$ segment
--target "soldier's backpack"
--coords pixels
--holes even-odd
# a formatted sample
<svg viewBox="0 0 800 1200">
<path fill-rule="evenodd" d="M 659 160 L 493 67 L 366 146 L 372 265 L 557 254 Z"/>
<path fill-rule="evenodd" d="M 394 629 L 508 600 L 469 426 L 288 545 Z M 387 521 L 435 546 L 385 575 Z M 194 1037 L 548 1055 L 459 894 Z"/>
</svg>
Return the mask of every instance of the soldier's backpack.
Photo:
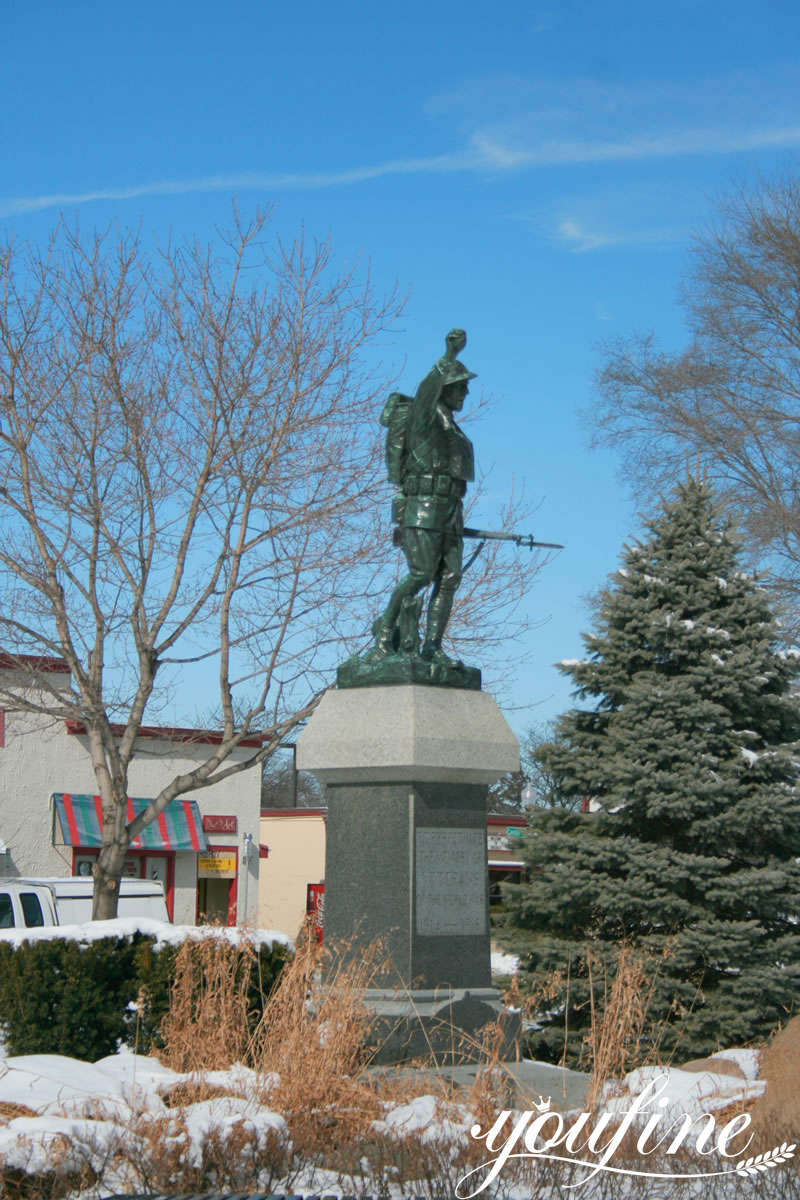
<svg viewBox="0 0 800 1200">
<path fill-rule="evenodd" d="M 402 487 L 408 454 L 407 439 L 407 430 L 413 397 L 393 391 L 387 399 L 379 419 L 381 424 L 387 428 L 385 447 L 385 456 L 389 481 L 397 486 Z"/>
</svg>

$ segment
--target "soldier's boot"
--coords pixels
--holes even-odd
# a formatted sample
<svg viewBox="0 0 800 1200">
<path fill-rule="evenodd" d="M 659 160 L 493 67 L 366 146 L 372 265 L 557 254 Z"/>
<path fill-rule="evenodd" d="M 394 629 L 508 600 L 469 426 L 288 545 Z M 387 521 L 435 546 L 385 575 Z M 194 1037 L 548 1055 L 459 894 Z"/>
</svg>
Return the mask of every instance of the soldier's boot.
<svg viewBox="0 0 800 1200">
<path fill-rule="evenodd" d="M 372 627 L 372 632 L 375 639 L 375 643 L 364 657 L 369 660 L 381 658 L 396 651 L 396 625 L 385 617 L 376 620 Z"/>
<path fill-rule="evenodd" d="M 453 668 L 463 668 L 463 663 L 459 660 L 452 659 L 444 653 L 441 647 L 443 637 L 451 612 L 454 596 L 454 592 L 448 589 L 443 589 L 434 594 L 428 606 L 426 637 L 422 649 L 422 657 L 438 665 Z"/>
</svg>

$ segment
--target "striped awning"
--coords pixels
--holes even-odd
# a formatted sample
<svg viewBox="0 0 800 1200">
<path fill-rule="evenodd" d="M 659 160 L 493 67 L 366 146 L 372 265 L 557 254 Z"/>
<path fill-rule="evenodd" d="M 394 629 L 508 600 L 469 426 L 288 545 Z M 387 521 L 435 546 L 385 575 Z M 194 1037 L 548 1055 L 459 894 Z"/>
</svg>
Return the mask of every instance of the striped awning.
<svg viewBox="0 0 800 1200">
<path fill-rule="evenodd" d="M 197 801 L 178 797 L 171 802 L 162 813 L 132 840 L 130 848 L 135 849 L 206 851 L 207 846 Z M 102 842 L 102 801 L 99 795 L 64 793 L 53 793 L 53 800 L 64 843 L 81 848 L 101 847 Z M 129 798 L 127 802 L 127 819 L 129 824 L 151 802 L 148 798 Z"/>
</svg>

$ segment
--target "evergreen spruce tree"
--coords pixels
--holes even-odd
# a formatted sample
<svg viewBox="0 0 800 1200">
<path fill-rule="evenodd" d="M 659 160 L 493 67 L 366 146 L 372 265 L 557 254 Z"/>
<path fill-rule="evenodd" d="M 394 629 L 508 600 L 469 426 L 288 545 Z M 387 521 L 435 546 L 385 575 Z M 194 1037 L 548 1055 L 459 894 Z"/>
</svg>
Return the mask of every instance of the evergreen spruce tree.
<svg viewBox="0 0 800 1200">
<path fill-rule="evenodd" d="M 652 993 L 648 1016 L 651 1033 L 679 1061 L 764 1037 L 800 1007 L 800 788 L 797 777 L 800 705 L 790 689 L 799 669 L 797 655 L 778 650 L 776 625 L 763 590 L 739 565 L 739 550 L 705 486 L 692 482 L 650 524 L 648 538 L 624 551 L 623 565 L 602 597 L 597 633 L 585 637 L 587 658 L 560 666 L 575 681 L 577 698 L 592 705 L 567 713 L 557 724 L 557 739 L 539 751 L 565 793 L 597 801 L 597 812 L 551 810 L 532 814 L 526 845 L 530 882 L 507 887 L 508 943 L 520 952 L 532 985 L 541 984 L 560 968 L 563 982 L 556 999 L 550 999 L 531 1048 L 539 1056 L 576 1062 L 590 1017 L 587 944 L 594 964 L 593 985 L 597 985 L 601 960 L 612 973 L 616 950 L 623 944 L 646 956 Z"/>
</svg>

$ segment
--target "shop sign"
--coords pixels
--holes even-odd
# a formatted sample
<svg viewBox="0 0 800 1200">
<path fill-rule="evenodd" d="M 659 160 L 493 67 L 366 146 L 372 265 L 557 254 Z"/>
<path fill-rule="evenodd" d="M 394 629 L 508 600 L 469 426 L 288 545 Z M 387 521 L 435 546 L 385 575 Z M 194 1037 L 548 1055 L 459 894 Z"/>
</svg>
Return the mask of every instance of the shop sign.
<svg viewBox="0 0 800 1200">
<path fill-rule="evenodd" d="M 509 849 L 507 836 L 503 834 L 488 833 L 488 851 L 501 851 Z"/>
<path fill-rule="evenodd" d="M 198 854 L 198 878 L 236 878 L 236 854 L 228 850 L 209 850 Z"/>
<path fill-rule="evenodd" d="M 229 833 L 236 834 L 238 831 L 238 820 L 236 815 L 203 815 L 202 822 L 203 831 L 209 833 Z"/>
<path fill-rule="evenodd" d="M 507 836 L 514 838 L 523 838 L 524 834 L 524 829 L 521 827 L 515 826 L 513 827 L 507 827 L 506 832 Z"/>
</svg>

